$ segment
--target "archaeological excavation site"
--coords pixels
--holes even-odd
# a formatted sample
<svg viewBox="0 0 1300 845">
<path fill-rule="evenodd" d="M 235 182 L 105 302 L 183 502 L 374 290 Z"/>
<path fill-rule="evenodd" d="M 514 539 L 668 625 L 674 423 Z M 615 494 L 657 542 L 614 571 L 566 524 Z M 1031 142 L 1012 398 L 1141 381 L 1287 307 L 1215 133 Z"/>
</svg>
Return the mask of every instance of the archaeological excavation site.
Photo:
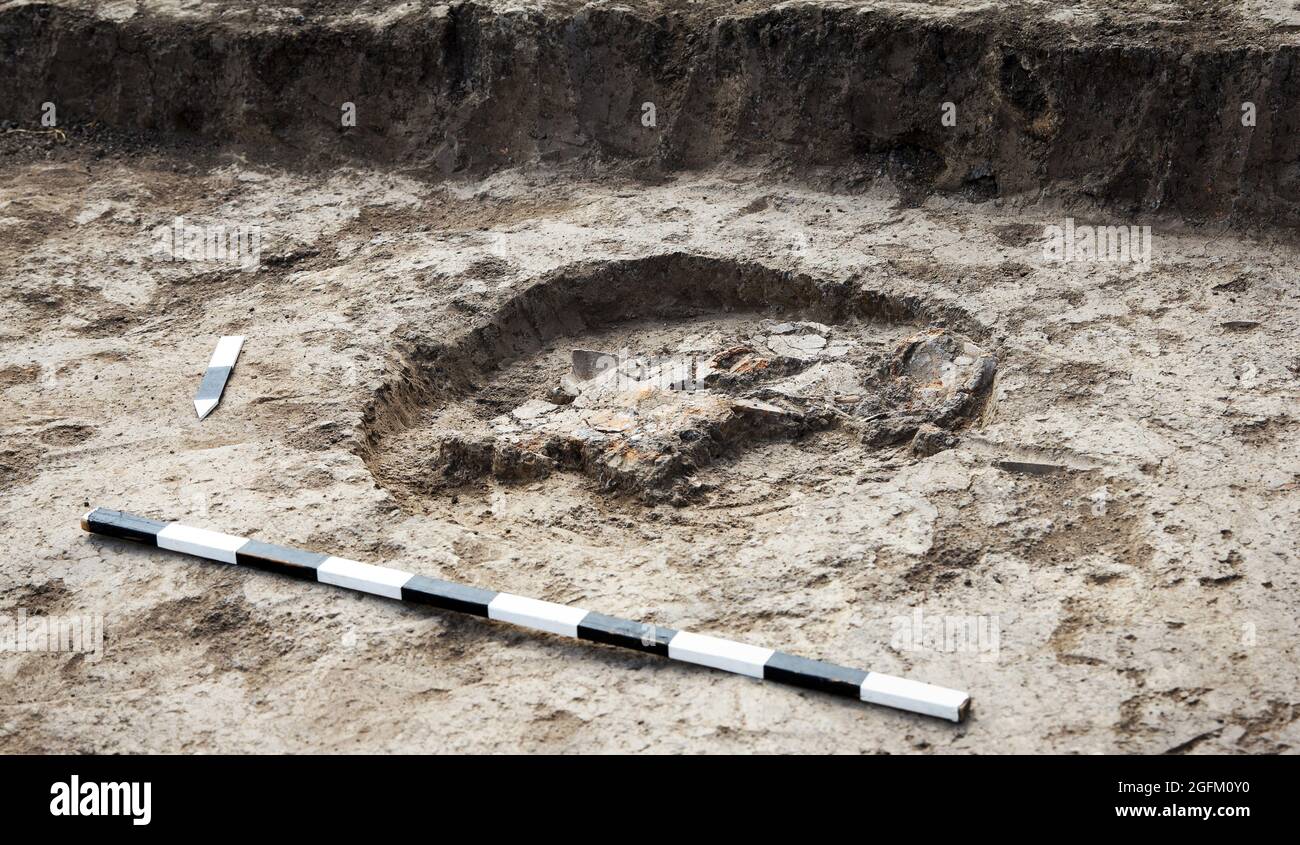
<svg viewBox="0 0 1300 845">
<path fill-rule="evenodd" d="M 480 0 L 470 1 L 0 0 L 0 754 L 1287 754 L 1300 746 L 1300 4 L 1275 0 L 791 0 Z"/>
</svg>

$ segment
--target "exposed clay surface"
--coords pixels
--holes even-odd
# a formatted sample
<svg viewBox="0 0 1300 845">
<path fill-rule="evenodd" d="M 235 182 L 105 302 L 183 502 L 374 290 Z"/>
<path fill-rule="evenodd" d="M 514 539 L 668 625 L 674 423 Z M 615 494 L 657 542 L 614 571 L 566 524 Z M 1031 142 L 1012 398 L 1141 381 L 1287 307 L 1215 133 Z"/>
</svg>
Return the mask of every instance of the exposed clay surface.
<svg viewBox="0 0 1300 845">
<path fill-rule="evenodd" d="M 562 4 L 429 7 L 303 6 L 301 24 L 250 4 L 7 4 L 0 6 L 0 103 L 19 103 L 27 130 L 43 98 L 33 80 L 66 84 L 66 133 L 0 133 L 0 613 L 104 614 L 104 656 L 0 653 L 0 752 L 56 751 L 1293 752 L 1300 744 L 1300 576 L 1300 317 L 1290 230 L 1203 225 L 1200 216 L 1290 220 L 1291 111 L 1262 107 L 1253 142 L 1230 144 L 1239 85 L 1277 97 L 1292 85 L 1289 6 L 1136 3 L 1121 16 L 1093 4 L 990 7 L 873 4 L 662 4 L 643 12 Z M 85 536 L 77 520 L 95 504 L 308 548 L 970 690 L 973 716 L 959 726 L 642 656 Z M 1065 217 L 1110 224 L 1117 208 L 1156 210 L 1152 265 L 1044 262 L 1044 229 Z M 192 223 L 262 226 L 261 266 L 157 260 L 155 230 L 180 216 Z M 997 620 L 998 649 L 955 650 L 898 637 L 916 614 Z M 600 353 L 612 354 L 625 373 L 684 358 L 707 366 L 700 390 L 606 390 Z M 219 335 L 249 338 L 219 408 L 199 422 L 190 402 Z M 326 130 L 352 72 L 391 93 L 384 124 Z M 933 101 L 957 83 L 989 121 L 940 135 Z M 634 433 L 669 457 L 610 470 L 605 448 Z M 652 141 L 625 110 L 658 96 L 670 102 Z M 546 460 L 459 459 L 455 444 L 515 448 Z M 685 417 L 695 401 L 719 414 L 744 426 L 699 427 Z M 570 463 L 545 443 L 583 438 L 582 425 L 598 434 Z M 613 45 L 594 71 L 570 64 L 592 40 Z M 671 440 L 702 430 L 718 445 L 697 454 Z M 1030 133 L 1033 112 L 1064 121 L 1043 138 Z M 354 44 L 366 58 L 344 63 L 328 44 Z M 1186 95 L 1175 103 L 1151 95 L 1161 85 Z M 642 65 L 661 88 L 641 94 Z"/>
</svg>

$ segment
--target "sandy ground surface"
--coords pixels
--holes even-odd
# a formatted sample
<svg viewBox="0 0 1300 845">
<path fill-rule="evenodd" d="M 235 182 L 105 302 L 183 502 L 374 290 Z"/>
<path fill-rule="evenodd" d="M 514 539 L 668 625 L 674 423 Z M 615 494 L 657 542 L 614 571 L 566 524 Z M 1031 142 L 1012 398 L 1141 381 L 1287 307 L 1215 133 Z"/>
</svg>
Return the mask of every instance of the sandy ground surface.
<svg viewBox="0 0 1300 845">
<path fill-rule="evenodd" d="M 904 208 L 885 184 L 857 196 L 817 192 L 742 169 L 674 176 L 653 187 L 542 169 L 506 171 L 479 181 L 425 182 L 394 171 L 340 170 L 311 179 L 227 158 L 198 165 L 176 158 L 99 161 L 70 154 L 53 161 L 14 159 L 0 170 L 0 491 L 0 613 L 103 614 L 103 656 L 0 653 L 0 752 L 283 751 L 1282 752 L 1299 743 L 1296 535 L 1300 527 L 1300 308 L 1294 299 L 1296 248 L 1282 239 L 1157 225 L 1152 266 L 1043 262 L 1043 230 L 1064 212 L 937 199 Z M 841 428 L 755 444 L 701 470 L 699 497 L 677 505 L 603 493 L 583 474 L 562 472 L 524 483 L 482 477 L 453 490 L 416 484 L 431 456 L 406 443 L 401 474 L 392 469 L 396 433 L 376 437 L 375 398 L 411 377 L 410 349 L 454 340 L 557 272 L 590 284 L 639 284 L 641 270 L 670 253 L 744 263 L 912 299 L 974 337 L 999 359 L 992 398 L 954 448 L 921 458 L 902 445 L 874 449 Z M 136 547 L 83 535 L 77 520 L 91 506 L 112 507 L 707 633 L 970 690 L 974 716 L 961 726 Z M 182 215 L 191 225 L 260 225 L 260 269 L 157 259 L 155 230 Z M 199 422 L 190 403 L 218 336 L 248 336 L 220 408 Z M 978 617 L 997 632 L 966 649 L 899 638 L 919 610 L 925 618 Z M 592 342 L 580 333 L 547 340 L 547 356 Z M 1026 474 L 997 462 L 1053 463 L 1053 475 Z"/>
</svg>

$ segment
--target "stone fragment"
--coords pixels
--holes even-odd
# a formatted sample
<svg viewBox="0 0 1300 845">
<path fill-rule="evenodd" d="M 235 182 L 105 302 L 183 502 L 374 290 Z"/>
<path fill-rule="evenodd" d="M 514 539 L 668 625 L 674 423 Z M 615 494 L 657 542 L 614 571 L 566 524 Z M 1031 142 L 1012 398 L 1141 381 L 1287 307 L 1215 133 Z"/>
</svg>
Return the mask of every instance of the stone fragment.
<svg viewBox="0 0 1300 845">
<path fill-rule="evenodd" d="M 776 355 L 803 360 L 811 360 L 818 357 L 818 352 L 828 344 L 826 338 L 816 334 L 802 334 L 800 335 L 773 335 L 768 337 L 766 341 L 767 345 Z"/>
<path fill-rule="evenodd" d="M 526 402 L 514 410 L 512 414 L 516 419 L 523 420 L 532 420 L 556 410 L 557 405 L 547 401 L 538 399 L 534 399 Z"/>
<path fill-rule="evenodd" d="M 911 443 L 911 451 L 918 456 L 927 457 L 955 447 L 959 443 L 959 438 L 951 432 L 930 424 L 920 425 Z"/>
<path fill-rule="evenodd" d="M 573 376 L 580 381 L 588 381 L 603 373 L 616 367 L 619 362 L 618 356 L 613 354 L 590 350 L 574 349 L 571 356 L 571 364 Z"/>
<path fill-rule="evenodd" d="M 997 460 L 992 463 L 998 468 L 1011 473 L 1040 476 L 1054 474 L 1067 471 L 1069 468 L 1063 465 L 1042 463 L 1002 460 Z"/>
</svg>

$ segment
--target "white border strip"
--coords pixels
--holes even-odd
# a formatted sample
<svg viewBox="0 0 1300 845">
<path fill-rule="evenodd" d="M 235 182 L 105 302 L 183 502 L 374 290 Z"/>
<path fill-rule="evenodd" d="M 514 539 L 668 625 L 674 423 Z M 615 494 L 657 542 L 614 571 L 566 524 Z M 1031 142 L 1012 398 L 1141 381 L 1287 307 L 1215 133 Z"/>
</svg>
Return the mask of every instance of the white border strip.
<svg viewBox="0 0 1300 845">
<path fill-rule="evenodd" d="M 860 687 L 860 697 L 862 701 L 907 710 L 959 722 L 970 697 L 963 692 L 881 673 L 870 672 Z"/>
<path fill-rule="evenodd" d="M 764 677 L 764 666 L 774 653 L 774 649 L 754 646 L 709 636 L 682 631 L 677 633 L 669 643 L 668 649 L 670 659 L 698 664 L 760 679 Z"/>
<path fill-rule="evenodd" d="M 343 558 L 332 556 L 320 564 L 317 570 L 317 581 L 395 599 L 402 599 L 401 587 L 413 576 L 409 573 L 394 569 L 367 564 Z"/>
<path fill-rule="evenodd" d="M 171 522 L 157 536 L 158 547 L 231 564 L 236 564 L 235 551 L 248 541 L 243 538 Z"/>
<path fill-rule="evenodd" d="M 578 637 L 578 624 L 589 614 L 587 610 L 506 593 L 499 593 L 488 606 L 488 618 L 574 638 Z"/>
</svg>

